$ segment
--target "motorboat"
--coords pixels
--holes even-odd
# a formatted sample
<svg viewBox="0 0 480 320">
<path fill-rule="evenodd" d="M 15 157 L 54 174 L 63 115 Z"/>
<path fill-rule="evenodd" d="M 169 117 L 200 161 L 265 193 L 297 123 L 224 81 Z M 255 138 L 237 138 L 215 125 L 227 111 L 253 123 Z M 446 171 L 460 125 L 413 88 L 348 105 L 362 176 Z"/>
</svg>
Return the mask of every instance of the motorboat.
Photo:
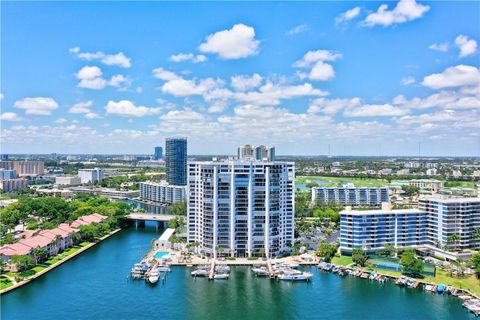
<svg viewBox="0 0 480 320">
<path fill-rule="evenodd" d="M 220 274 L 215 274 L 213 277 L 214 280 L 222 280 L 227 279 L 229 278 L 229 274 L 225 273 L 218 273 Z"/>
<path fill-rule="evenodd" d="M 198 269 L 191 272 L 191 274 L 192 276 L 197 277 L 207 277 L 209 275 L 209 271 L 204 269 Z"/>
<path fill-rule="evenodd" d="M 299 273 L 301 274 L 288 272 L 288 273 L 279 274 L 278 276 L 277 276 L 279 280 L 290 281 L 308 281 L 313 277 L 313 273 L 309 272 L 301 272 Z"/>
<path fill-rule="evenodd" d="M 269 273 L 266 267 L 262 266 L 260 267 L 253 267 L 251 270 L 258 276 L 268 276 L 269 274 Z"/>
<path fill-rule="evenodd" d="M 149 273 L 147 281 L 153 284 L 154 284 L 158 282 L 160 275 L 160 273 L 159 268 L 152 268 Z"/>
<path fill-rule="evenodd" d="M 171 271 L 170 267 L 165 265 L 166 266 L 159 266 L 158 268 L 159 272 L 169 272 Z"/>
</svg>

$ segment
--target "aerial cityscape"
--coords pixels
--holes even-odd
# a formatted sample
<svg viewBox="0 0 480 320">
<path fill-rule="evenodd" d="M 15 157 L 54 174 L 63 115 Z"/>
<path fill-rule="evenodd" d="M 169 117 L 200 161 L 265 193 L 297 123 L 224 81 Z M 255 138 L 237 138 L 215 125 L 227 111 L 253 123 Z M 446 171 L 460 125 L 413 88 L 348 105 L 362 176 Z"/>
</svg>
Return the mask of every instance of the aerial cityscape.
<svg viewBox="0 0 480 320">
<path fill-rule="evenodd" d="M 480 62 L 480 2 L 398 0 L 358 2 L 163 2 L 94 2 L 1 2 L 0 163 L 0 319 L 7 319 L 255 319 L 476 319 L 480 317 Z"/>
</svg>

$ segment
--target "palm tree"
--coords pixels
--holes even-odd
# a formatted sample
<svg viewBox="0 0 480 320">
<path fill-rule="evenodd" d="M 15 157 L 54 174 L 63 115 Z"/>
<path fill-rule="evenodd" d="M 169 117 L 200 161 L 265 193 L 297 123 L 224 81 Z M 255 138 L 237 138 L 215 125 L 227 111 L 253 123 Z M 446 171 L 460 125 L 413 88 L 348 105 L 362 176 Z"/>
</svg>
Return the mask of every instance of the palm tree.
<svg viewBox="0 0 480 320">
<path fill-rule="evenodd" d="M 459 239 L 460 241 L 460 237 L 456 234 L 454 234 L 447 237 L 447 243 L 449 246 L 450 248 L 450 244 L 454 244 L 453 245 L 452 249 L 455 250 L 456 248 L 456 244 Z"/>
<path fill-rule="evenodd" d="M 42 261 L 47 257 L 48 253 L 46 249 L 45 248 L 37 247 L 32 249 L 31 254 L 35 265 Z"/>
</svg>

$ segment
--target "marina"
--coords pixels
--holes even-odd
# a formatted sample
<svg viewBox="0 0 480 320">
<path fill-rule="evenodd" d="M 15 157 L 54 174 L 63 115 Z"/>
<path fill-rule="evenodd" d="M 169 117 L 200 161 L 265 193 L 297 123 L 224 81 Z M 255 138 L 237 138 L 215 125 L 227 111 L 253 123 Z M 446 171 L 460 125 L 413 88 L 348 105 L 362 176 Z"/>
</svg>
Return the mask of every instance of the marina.
<svg viewBox="0 0 480 320">
<path fill-rule="evenodd" d="M 250 318 L 273 319 L 325 319 L 330 318 L 357 319 L 359 314 L 368 314 L 371 319 L 383 318 L 385 310 L 389 310 L 389 319 L 476 319 L 462 304 L 476 304 L 468 296 L 460 298 L 449 294 L 427 294 L 421 290 L 396 286 L 392 281 L 378 282 L 347 275 L 354 270 L 338 268 L 336 273 L 323 271 L 315 265 L 305 266 L 299 263 L 298 270 L 313 273 L 311 281 L 305 282 L 271 280 L 268 276 L 257 276 L 250 267 L 230 265 L 229 279 L 209 281 L 207 276 L 192 277 L 191 273 L 201 266 L 190 267 L 171 265 L 167 281 L 151 285 L 126 279 L 126 275 L 136 263 L 140 263 L 151 245 L 151 240 L 160 236 L 163 230 L 156 232 L 155 227 L 132 229 L 122 231 L 49 273 L 48 277 L 43 277 L 2 297 L 2 319 L 30 319 L 31 312 L 35 312 L 37 319 L 51 319 L 53 314 L 58 318 L 67 318 L 81 313 L 83 318 L 122 319 L 139 317 L 138 309 L 144 314 L 155 314 L 159 317 L 201 319 L 239 319 Z M 51 303 L 60 294 L 67 303 Z M 258 268 L 265 266 L 263 261 L 254 262 Z M 340 276 L 342 269 L 346 275 Z M 381 301 L 382 307 L 377 308 Z"/>
</svg>

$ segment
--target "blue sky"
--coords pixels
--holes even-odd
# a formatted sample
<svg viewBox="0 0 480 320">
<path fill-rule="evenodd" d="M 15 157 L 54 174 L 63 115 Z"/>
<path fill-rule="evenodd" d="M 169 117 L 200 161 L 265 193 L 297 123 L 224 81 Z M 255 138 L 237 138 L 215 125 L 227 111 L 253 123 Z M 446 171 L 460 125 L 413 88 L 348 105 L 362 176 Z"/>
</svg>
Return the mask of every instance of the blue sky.
<svg viewBox="0 0 480 320">
<path fill-rule="evenodd" d="M 279 154 L 326 155 L 330 144 L 332 154 L 374 155 L 418 155 L 418 141 L 422 141 L 422 155 L 480 155 L 480 57 L 478 48 L 480 19 L 480 4 L 476 2 L 419 2 L 405 0 L 398 2 L 235 3 L 85 2 L 1 2 L 1 107 L 2 153 L 152 153 L 154 145 L 162 145 L 166 136 L 188 136 L 189 152 L 197 154 L 234 154 L 237 145 L 245 143 L 276 145 Z"/>
</svg>

